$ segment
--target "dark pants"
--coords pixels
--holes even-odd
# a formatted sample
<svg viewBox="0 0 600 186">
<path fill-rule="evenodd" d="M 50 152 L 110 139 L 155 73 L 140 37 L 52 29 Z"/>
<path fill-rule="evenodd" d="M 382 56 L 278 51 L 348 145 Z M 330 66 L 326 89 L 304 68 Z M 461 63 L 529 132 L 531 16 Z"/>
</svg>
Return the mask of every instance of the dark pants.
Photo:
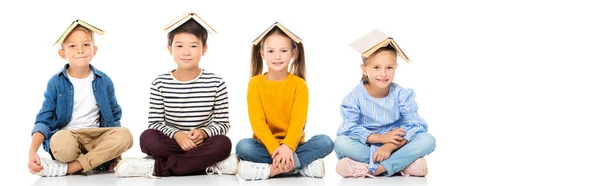
<svg viewBox="0 0 600 186">
<path fill-rule="evenodd" d="M 158 130 L 152 129 L 147 129 L 140 135 L 140 142 L 141 150 L 155 159 L 154 175 L 163 177 L 204 174 L 206 168 L 215 164 L 227 158 L 231 152 L 231 140 L 226 136 L 222 135 L 218 135 L 208 138 L 197 147 L 188 151 L 182 150 L 178 143 Z"/>
</svg>

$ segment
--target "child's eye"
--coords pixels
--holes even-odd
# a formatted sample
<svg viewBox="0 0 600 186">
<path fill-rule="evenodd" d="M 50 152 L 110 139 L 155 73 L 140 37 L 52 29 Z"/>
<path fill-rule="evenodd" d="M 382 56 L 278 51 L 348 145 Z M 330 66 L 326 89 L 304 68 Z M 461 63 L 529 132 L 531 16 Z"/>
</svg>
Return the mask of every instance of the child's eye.
<svg viewBox="0 0 600 186">
<path fill-rule="evenodd" d="M 74 45 L 68 45 L 69 48 L 74 48 L 76 46 Z"/>
<path fill-rule="evenodd" d="M 191 48 L 197 48 L 199 46 L 195 45 L 192 45 Z"/>
<path fill-rule="evenodd" d="M 275 51 L 271 50 L 267 50 L 268 53 L 273 53 Z"/>
<path fill-rule="evenodd" d="M 87 43 L 83 45 L 86 47 L 91 46 L 89 45 L 91 44 Z"/>
<path fill-rule="evenodd" d="M 373 68 L 377 70 L 381 67 L 378 66 L 374 67 Z"/>
<path fill-rule="evenodd" d="M 387 67 L 387 69 L 393 69 L 393 67 Z"/>
<path fill-rule="evenodd" d="M 174 47 L 180 48 L 183 46 L 181 45 L 177 45 Z"/>
<path fill-rule="evenodd" d="M 284 51 L 284 53 L 289 51 L 287 50 L 282 50 L 283 53 Z"/>
</svg>

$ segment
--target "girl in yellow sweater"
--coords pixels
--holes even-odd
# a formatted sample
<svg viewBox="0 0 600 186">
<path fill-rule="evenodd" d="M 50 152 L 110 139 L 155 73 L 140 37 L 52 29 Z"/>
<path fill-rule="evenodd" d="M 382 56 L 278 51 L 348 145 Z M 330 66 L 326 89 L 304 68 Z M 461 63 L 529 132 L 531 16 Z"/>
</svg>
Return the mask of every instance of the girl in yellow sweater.
<svg viewBox="0 0 600 186">
<path fill-rule="evenodd" d="M 253 137 L 240 140 L 236 147 L 236 154 L 242 160 L 239 165 L 239 176 L 246 180 L 255 180 L 266 179 L 284 173 L 299 173 L 304 176 L 311 177 L 324 177 L 325 171 L 322 158 L 332 152 L 334 146 L 331 138 L 326 135 L 315 135 L 307 141 L 304 140 L 304 129 L 307 117 L 308 107 L 308 88 L 304 79 L 306 71 L 305 66 L 303 45 L 298 37 L 285 28 L 279 23 L 275 23 L 255 40 L 252 51 L 251 66 L 251 79 L 248 85 L 248 93 L 247 98 L 249 118 L 254 133 Z M 268 71 L 263 74 L 263 63 L 267 63 Z"/>
</svg>

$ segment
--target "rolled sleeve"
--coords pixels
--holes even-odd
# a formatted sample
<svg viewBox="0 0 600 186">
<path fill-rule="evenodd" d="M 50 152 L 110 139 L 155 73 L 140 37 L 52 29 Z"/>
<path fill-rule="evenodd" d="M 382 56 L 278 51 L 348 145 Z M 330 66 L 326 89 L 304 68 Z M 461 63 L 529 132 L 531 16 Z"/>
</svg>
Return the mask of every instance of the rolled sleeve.
<svg viewBox="0 0 600 186">
<path fill-rule="evenodd" d="M 51 131 L 49 127 L 46 125 L 42 123 L 36 123 L 34 126 L 33 131 L 32 129 L 31 135 L 35 134 L 36 132 L 40 132 L 44 137 L 48 137 L 49 136 Z"/>
</svg>

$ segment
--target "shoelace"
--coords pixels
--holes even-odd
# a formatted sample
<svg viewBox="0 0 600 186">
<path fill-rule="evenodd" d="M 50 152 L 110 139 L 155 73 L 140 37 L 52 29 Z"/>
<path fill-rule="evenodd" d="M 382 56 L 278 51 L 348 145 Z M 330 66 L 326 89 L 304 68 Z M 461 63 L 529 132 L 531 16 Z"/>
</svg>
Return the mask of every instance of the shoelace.
<svg viewBox="0 0 600 186">
<path fill-rule="evenodd" d="M 414 167 L 413 163 L 414 165 L 414 162 L 410 164 L 402 170 L 401 169 L 400 173 L 403 177 L 407 177 L 411 176 L 409 169 L 410 170 Z"/>
<path fill-rule="evenodd" d="M 369 171 L 367 167 L 365 166 L 361 166 L 353 163 L 352 162 L 351 167 L 353 171 L 353 177 L 356 178 L 365 178 L 367 176 L 372 178 L 376 178 L 376 177 L 368 173 Z"/>
<path fill-rule="evenodd" d="M 152 165 L 153 167 L 154 163 L 153 161 L 152 164 L 148 163 L 144 164 L 140 163 L 138 164 L 134 163 L 129 165 L 134 168 L 131 169 L 132 171 L 131 175 L 154 179 L 160 179 L 160 178 L 153 175 L 153 170 Z M 147 171 L 143 171 L 146 169 L 148 169 Z"/>
<path fill-rule="evenodd" d="M 62 175 L 61 165 L 59 163 L 52 161 L 46 161 L 46 165 L 48 166 L 43 168 L 46 170 L 44 170 L 47 174 L 44 176 L 51 177 L 55 177 L 59 175 Z"/>
<path fill-rule="evenodd" d="M 223 166 L 224 165 L 217 164 L 206 168 L 206 172 L 208 175 L 212 175 L 216 172 L 218 175 L 222 175 L 222 172 L 220 170 L 224 169 Z"/>
<path fill-rule="evenodd" d="M 410 174 L 408 173 L 404 170 L 403 169 L 400 173 L 401 176 L 406 177 L 410 177 Z"/>
<path fill-rule="evenodd" d="M 269 176 L 264 174 L 268 174 L 266 170 L 266 168 L 270 168 L 267 166 L 260 166 L 252 164 L 252 169 L 254 169 L 253 174 L 255 175 L 253 175 L 251 180 L 255 180 L 260 179 L 264 177 L 268 177 Z"/>
</svg>

